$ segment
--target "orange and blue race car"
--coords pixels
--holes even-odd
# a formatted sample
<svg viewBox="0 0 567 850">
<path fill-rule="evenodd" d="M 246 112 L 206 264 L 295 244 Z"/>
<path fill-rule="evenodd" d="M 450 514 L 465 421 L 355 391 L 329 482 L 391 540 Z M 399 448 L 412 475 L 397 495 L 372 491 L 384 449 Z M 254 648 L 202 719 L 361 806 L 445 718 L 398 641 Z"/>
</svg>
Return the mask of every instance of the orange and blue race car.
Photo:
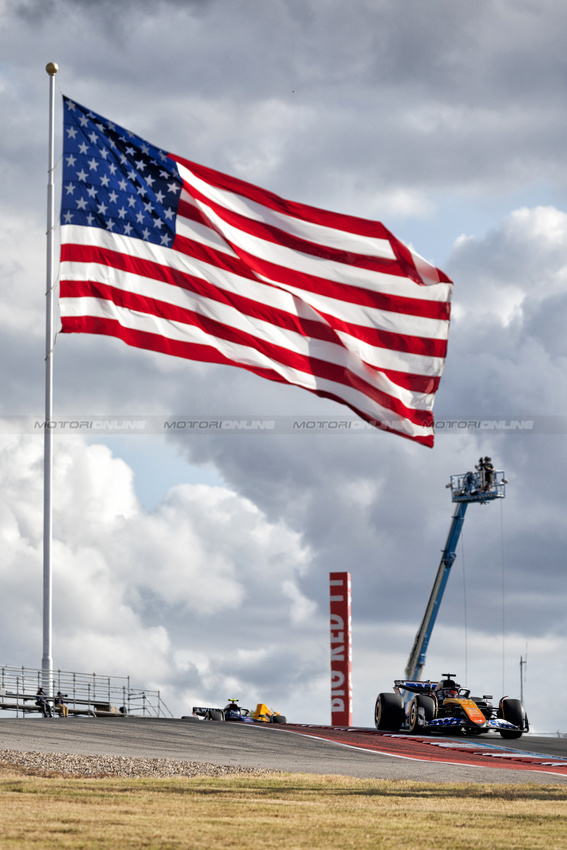
<svg viewBox="0 0 567 850">
<path fill-rule="evenodd" d="M 469 689 L 462 687 L 454 681 L 453 674 L 443 674 L 439 682 L 424 681 L 395 680 L 393 693 L 380 693 L 376 701 L 375 712 L 375 725 L 378 730 L 403 731 L 420 734 L 456 732 L 470 737 L 493 731 L 497 732 L 505 739 L 516 739 L 529 730 L 528 719 L 521 701 L 513 698 L 503 697 L 496 707 L 491 701 L 493 696 L 471 697 Z"/>
<path fill-rule="evenodd" d="M 202 718 L 203 720 L 222 721 L 234 721 L 248 723 L 277 723 L 284 724 L 287 722 L 286 717 L 273 710 L 268 708 L 266 704 L 262 703 L 258 703 L 254 712 L 252 713 L 247 709 L 240 707 L 237 699 L 229 699 L 228 704 L 223 708 L 204 707 L 194 706 L 192 710 L 193 716 Z"/>
</svg>

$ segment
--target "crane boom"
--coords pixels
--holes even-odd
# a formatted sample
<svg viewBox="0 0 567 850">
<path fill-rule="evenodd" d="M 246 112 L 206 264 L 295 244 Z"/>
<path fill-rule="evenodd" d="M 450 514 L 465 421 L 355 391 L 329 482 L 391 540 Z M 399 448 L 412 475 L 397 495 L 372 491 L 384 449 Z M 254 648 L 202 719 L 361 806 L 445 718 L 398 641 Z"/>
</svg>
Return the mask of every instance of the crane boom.
<svg viewBox="0 0 567 850">
<path fill-rule="evenodd" d="M 442 552 L 441 559 L 422 622 L 416 636 L 405 671 L 406 680 L 419 680 L 425 664 L 427 649 L 443 596 L 451 567 L 456 557 L 456 549 L 464 521 L 467 507 L 472 502 L 485 503 L 505 497 L 505 486 L 507 482 L 502 471 L 494 471 L 489 458 L 482 459 L 474 471 L 452 476 L 448 485 L 451 489 L 452 500 L 456 505 L 445 546 Z"/>
</svg>

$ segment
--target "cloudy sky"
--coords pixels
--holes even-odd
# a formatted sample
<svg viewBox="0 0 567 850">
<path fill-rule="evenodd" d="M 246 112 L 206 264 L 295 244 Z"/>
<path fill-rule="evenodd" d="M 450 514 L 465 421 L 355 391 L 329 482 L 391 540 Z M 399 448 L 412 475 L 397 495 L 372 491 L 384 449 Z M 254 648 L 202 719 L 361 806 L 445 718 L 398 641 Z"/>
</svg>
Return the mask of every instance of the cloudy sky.
<svg viewBox="0 0 567 850">
<path fill-rule="evenodd" d="M 235 368 L 195 364 L 128 348 L 116 339 L 58 335 L 55 348 L 55 417 L 121 422 L 130 417 L 145 424 L 138 435 L 96 431 L 56 435 L 54 483 L 54 665 L 61 669 L 130 676 L 140 686 L 158 688 L 177 717 L 198 703 L 216 705 L 236 696 L 247 706 L 263 700 L 296 722 L 329 722 L 328 573 L 347 569 L 352 575 L 354 723 L 371 726 L 375 696 L 402 675 L 453 515 L 447 480 L 489 454 L 510 480 L 505 501 L 470 508 L 424 671 L 432 679 L 449 670 L 476 692 L 520 696 L 520 658 L 527 658 L 524 699 L 534 729 L 567 732 L 566 470 L 567 466 L 567 108 L 567 10 L 562 0 L 349 0 L 87 0 L 0 0 L 1 219 L 0 568 L 0 663 L 40 667 L 42 650 L 42 441 L 32 423 L 43 416 L 48 61 L 56 61 L 58 145 L 62 92 L 165 149 L 250 181 L 294 200 L 378 220 L 454 279 L 454 307 L 447 365 L 435 406 L 438 431 L 433 451 L 384 432 L 293 433 L 293 420 L 345 418 L 345 409 L 295 388 L 277 385 Z M 163 421 L 218 418 L 275 421 L 273 432 L 164 432 Z"/>
</svg>

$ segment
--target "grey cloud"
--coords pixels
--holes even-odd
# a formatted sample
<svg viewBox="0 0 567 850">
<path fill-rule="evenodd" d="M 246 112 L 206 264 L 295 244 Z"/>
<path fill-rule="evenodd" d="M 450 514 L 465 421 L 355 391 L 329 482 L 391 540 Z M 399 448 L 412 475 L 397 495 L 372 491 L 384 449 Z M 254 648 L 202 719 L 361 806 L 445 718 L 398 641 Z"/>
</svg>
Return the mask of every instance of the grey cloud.
<svg viewBox="0 0 567 850">
<path fill-rule="evenodd" d="M 567 324 L 567 295 L 562 294 L 550 297 L 546 302 L 537 301 L 533 304 L 529 298 L 524 308 L 526 333 L 539 340 L 550 358 L 567 358 L 567 341 L 565 331 Z"/>
<path fill-rule="evenodd" d="M 216 0 L 150 0 L 120 0 L 116 3 L 111 0 L 8 0 L 7 6 L 14 15 L 36 23 L 40 20 L 58 15 L 67 15 L 78 7 L 96 16 L 105 11 L 111 12 L 113 17 L 131 14 L 132 7 L 136 7 L 138 11 L 142 10 L 146 13 L 152 12 L 157 15 L 169 6 L 176 7 L 190 7 L 195 10 L 205 9 Z"/>
<path fill-rule="evenodd" d="M 336 206 L 347 186 L 359 184 L 358 197 L 369 184 L 377 189 L 397 185 L 438 191 L 449 185 L 460 192 L 505 191 L 517 180 L 565 180 L 562 151 L 563 126 L 557 106 L 563 90 L 560 80 L 566 73 L 563 51 L 565 21 L 553 17 L 554 3 L 537 5 L 485 2 L 465 10 L 440 0 L 433 4 L 409 3 L 402 17 L 393 3 L 326 4 L 324 14 L 317 3 L 237 4 L 170 4 L 172 19 L 159 12 L 166 7 L 142 5 L 142 13 L 129 19 L 119 52 L 106 47 L 111 36 L 105 3 L 72 4 L 76 13 L 66 20 L 62 12 L 53 33 L 31 32 L 35 52 L 49 38 L 60 49 L 61 79 L 67 78 L 78 101 L 96 94 L 94 107 L 127 125 L 134 120 L 137 130 L 173 150 L 190 141 L 196 156 L 227 169 L 233 163 L 216 138 L 212 140 L 205 129 L 216 103 L 216 121 L 227 115 L 222 134 L 236 159 L 265 157 L 270 166 L 261 173 L 276 191 L 316 201 L 315 193 Z M 286 105 L 285 122 L 270 124 L 271 103 Z M 265 113 L 264 127 L 256 127 L 253 116 Z M 92 23 L 85 41 L 81 18 Z M 272 163 L 275 140 L 282 150 Z M 165 113 L 176 111 L 177 127 Z M 113 23 L 121 15 L 113 3 Z M 165 73 L 154 72 L 159 62 Z"/>
</svg>

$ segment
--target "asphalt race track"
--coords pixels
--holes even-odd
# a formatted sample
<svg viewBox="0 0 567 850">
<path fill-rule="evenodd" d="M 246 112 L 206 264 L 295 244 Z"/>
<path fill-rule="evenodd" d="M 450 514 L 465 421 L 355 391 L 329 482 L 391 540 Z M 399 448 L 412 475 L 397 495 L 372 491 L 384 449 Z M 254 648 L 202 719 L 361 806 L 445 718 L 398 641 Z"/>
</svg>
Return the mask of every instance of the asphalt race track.
<svg viewBox="0 0 567 850">
<path fill-rule="evenodd" d="M 346 775 L 363 778 L 404 779 L 434 782 L 560 783 L 567 781 L 567 739 L 531 736 L 503 743 L 499 736 L 487 739 L 425 737 L 387 734 L 370 729 L 342 729 L 330 727 L 290 725 L 258 725 L 199 721 L 195 719 L 118 718 L 114 719 L 76 718 L 7 718 L 0 720 L 0 749 L 92 755 L 107 755 L 199 761 L 225 765 L 277 769 L 288 772 Z"/>
</svg>

